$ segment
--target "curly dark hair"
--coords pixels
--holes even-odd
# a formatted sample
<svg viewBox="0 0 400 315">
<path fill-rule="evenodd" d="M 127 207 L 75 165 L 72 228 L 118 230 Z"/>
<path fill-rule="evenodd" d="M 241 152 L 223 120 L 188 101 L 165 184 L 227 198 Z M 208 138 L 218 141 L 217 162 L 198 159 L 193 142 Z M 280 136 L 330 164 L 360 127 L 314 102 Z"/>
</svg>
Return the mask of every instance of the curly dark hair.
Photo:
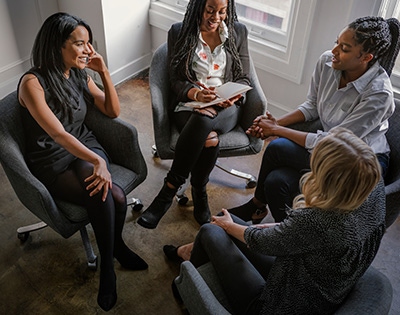
<svg viewBox="0 0 400 315">
<path fill-rule="evenodd" d="M 70 35 L 78 26 L 82 26 L 86 28 L 89 34 L 89 42 L 92 43 L 92 32 L 90 26 L 83 20 L 75 16 L 63 12 L 59 12 L 52 15 L 47 18 L 41 27 L 36 37 L 31 54 L 31 61 L 34 69 L 42 75 L 49 93 L 53 99 L 56 113 L 60 113 L 62 118 L 66 116 L 71 122 L 72 116 L 72 110 L 78 102 L 79 96 L 70 83 L 64 76 L 64 64 L 61 49 Z M 74 69 L 78 77 L 80 82 L 84 83 L 87 79 L 87 74 L 85 70 Z M 84 88 L 85 99 L 90 101 L 90 96 Z"/>
<path fill-rule="evenodd" d="M 174 56 L 171 61 L 171 66 L 172 68 L 179 78 L 186 80 L 187 79 L 193 82 L 196 82 L 196 77 L 191 68 L 196 46 L 199 38 L 200 26 L 203 14 L 207 0 L 190 0 L 183 20 L 182 27 L 175 45 L 175 51 Z M 236 13 L 235 3 L 234 0 L 228 0 L 227 12 L 227 16 L 224 22 L 227 26 L 228 30 L 228 38 L 224 44 L 225 49 L 233 55 L 233 62 L 232 67 L 234 80 L 242 75 L 242 66 L 236 46 L 233 34 L 234 30 L 234 22 L 238 21 Z"/>
<path fill-rule="evenodd" d="M 390 18 L 386 20 L 384 18 L 375 16 L 368 16 L 357 19 L 348 25 L 348 28 L 353 29 L 355 33 L 355 39 L 356 43 L 361 44 L 364 52 L 373 54 L 374 58 L 370 62 L 369 66 L 372 66 L 378 59 L 380 64 L 386 71 L 389 76 L 390 76 L 396 60 L 400 47 L 399 43 L 400 23 L 396 18 Z"/>
</svg>

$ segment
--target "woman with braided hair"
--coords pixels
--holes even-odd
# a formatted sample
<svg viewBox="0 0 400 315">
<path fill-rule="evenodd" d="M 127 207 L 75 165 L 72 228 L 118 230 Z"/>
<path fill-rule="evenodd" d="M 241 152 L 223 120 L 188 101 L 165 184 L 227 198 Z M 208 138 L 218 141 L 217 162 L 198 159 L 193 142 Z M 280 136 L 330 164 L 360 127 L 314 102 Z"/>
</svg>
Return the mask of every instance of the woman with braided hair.
<svg viewBox="0 0 400 315">
<path fill-rule="evenodd" d="M 310 168 L 310 153 L 318 142 L 322 139 L 331 128 L 338 126 L 348 128 L 367 143 L 374 151 L 382 167 L 382 173 L 384 177 L 389 161 L 389 148 L 385 135 L 388 128 L 388 119 L 394 111 L 393 91 L 389 77 L 399 50 L 399 21 L 393 18 L 385 20 L 381 17 L 363 17 L 352 22 L 340 33 L 332 50 L 322 54 L 314 71 L 306 101 L 294 111 L 276 120 L 270 113 L 257 117 L 247 133 L 263 139 L 273 136 L 279 137 L 271 142 L 265 150 L 254 197 L 246 203 L 228 211 L 240 217 L 246 221 L 251 219 L 253 213 L 258 211 L 267 213 L 266 206 L 267 204 L 275 221 L 282 221 L 286 216 L 286 210 L 299 191 L 299 180 L 302 174 Z M 295 123 L 314 120 L 319 118 L 323 129 L 315 133 L 299 131 L 286 127 Z"/>
<path fill-rule="evenodd" d="M 183 103 L 191 101 L 210 102 L 216 98 L 214 88 L 230 80 L 250 86 L 249 73 L 249 59 L 246 27 L 237 21 L 234 0 L 190 0 L 183 22 L 174 24 L 168 32 L 168 53 L 170 82 L 173 93 L 171 103 L 170 112 L 180 131 L 180 135 L 176 145 L 175 156 L 170 170 L 165 178 L 163 187 L 149 207 L 136 222 L 142 226 L 150 229 L 155 228 L 162 217 L 169 208 L 177 190 L 185 181 L 191 172 L 192 195 L 194 207 L 194 217 L 200 225 L 210 221 L 211 214 L 209 209 L 206 188 L 210 173 L 214 166 L 219 152 L 219 144 L 218 135 L 232 130 L 237 124 L 241 110 L 240 106 L 245 104 L 245 95 L 238 95 L 227 101 L 201 109 L 189 110 Z"/>
</svg>

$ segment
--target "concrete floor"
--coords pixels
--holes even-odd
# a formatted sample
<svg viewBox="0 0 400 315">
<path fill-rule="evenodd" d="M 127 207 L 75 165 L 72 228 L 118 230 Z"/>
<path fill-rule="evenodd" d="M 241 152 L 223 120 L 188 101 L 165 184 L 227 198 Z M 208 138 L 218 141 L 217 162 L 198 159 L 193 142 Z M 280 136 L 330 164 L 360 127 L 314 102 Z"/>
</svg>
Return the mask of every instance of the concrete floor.
<svg viewBox="0 0 400 315">
<path fill-rule="evenodd" d="M 65 240 L 49 228 L 32 233 L 27 242 L 22 244 L 17 238 L 16 229 L 21 226 L 34 223 L 38 221 L 18 200 L 1 167 L 0 180 L 2 186 L 0 196 L 0 313 L 9 315 L 18 314 L 99 314 L 104 313 L 97 305 L 98 273 L 87 268 L 85 256 L 79 233 Z M 128 245 L 147 261 L 149 269 L 145 271 L 124 271 L 116 261 L 118 298 L 117 305 L 108 313 L 113 314 L 186 314 L 186 310 L 175 302 L 169 286 L 179 271 L 179 266 L 166 260 L 162 251 L 163 244 L 181 244 L 193 240 L 199 226 L 193 218 L 191 202 L 182 207 L 175 202 L 155 230 L 147 230 L 134 223 L 139 214 L 128 211 L 124 233 L 124 237 Z M 148 178 L 127 197 L 139 197 L 145 206 L 148 206 L 160 188 L 171 162 L 152 157 L 151 146 L 154 142 L 149 91 L 146 77 L 129 80 L 117 87 L 122 107 L 121 118 L 135 125 L 139 133 L 140 145 L 148 167 Z M 388 229 L 373 265 L 390 278 L 394 289 L 391 315 L 400 314 L 400 241 L 400 218 Z M 216 213 L 223 207 L 235 206 L 249 200 L 255 190 L 246 188 L 245 180 L 234 177 L 216 168 L 212 173 L 209 186 L 209 196 L 212 212 Z M 261 154 L 252 156 L 220 159 L 231 167 L 257 175 Z M 89 235 L 95 245 L 93 232 L 89 227 Z"/>
</svg>

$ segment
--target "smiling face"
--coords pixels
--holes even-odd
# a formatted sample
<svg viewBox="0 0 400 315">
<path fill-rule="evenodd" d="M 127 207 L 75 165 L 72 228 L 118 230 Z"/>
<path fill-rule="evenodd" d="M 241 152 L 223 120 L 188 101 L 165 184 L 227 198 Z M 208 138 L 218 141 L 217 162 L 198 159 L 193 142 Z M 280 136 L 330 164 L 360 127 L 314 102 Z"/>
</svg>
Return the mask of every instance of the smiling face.
<svg viewBox="0 0 400 315">
<path fill-rule="evenodd" d="M 225 19 L 227 15 L 228 0 L 207 0 L 205 6 L 202 17 L 200 28 L 201 32 L 210 32 L 217 31 L 220 25 Z"/>
<path fill-rule="evenodd" d="M 89 45 L 89 34 L 87 30 L 84 26 L 79 25 L 70 35 L 66 41 L 61 49 L 64 65 L 66 71 L 73 67 L 83 69 L 86 67 L 87 59 L 92 51 Z"/>
<path fill-rule="evenodd" d="M 364 53 L 362 49 L 362 45 L 356 43 L 354 39 L 354 30 L 347 28 L 340 33 L 335 45 L 332 51 L 333 55 L 332 62 L 332 66 L 334 69 L 351 72 L 365 72 L 368 67 L 368 63 L 373 57 L 373 55 L 369 53 Z"/>
</svg>

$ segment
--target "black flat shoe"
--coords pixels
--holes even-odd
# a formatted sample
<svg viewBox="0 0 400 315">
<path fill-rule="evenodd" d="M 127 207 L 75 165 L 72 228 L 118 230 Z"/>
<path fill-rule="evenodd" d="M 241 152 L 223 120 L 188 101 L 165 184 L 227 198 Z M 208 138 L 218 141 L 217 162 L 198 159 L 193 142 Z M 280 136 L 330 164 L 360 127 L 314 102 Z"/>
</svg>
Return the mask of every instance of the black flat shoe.
<svg viewBox="0 0 400 315">
<path fill-rule="evenodd" d="M 164 245 L 163 247 L 163 251 L 166 256 L 168 259 L 169 260 L 176 262 L 182 262 L 183 260 L 182 258 L 178 256 L 177 251 L 179 246 L 177 247 L 176 247 L 172 245 Z"/>
</svg>

